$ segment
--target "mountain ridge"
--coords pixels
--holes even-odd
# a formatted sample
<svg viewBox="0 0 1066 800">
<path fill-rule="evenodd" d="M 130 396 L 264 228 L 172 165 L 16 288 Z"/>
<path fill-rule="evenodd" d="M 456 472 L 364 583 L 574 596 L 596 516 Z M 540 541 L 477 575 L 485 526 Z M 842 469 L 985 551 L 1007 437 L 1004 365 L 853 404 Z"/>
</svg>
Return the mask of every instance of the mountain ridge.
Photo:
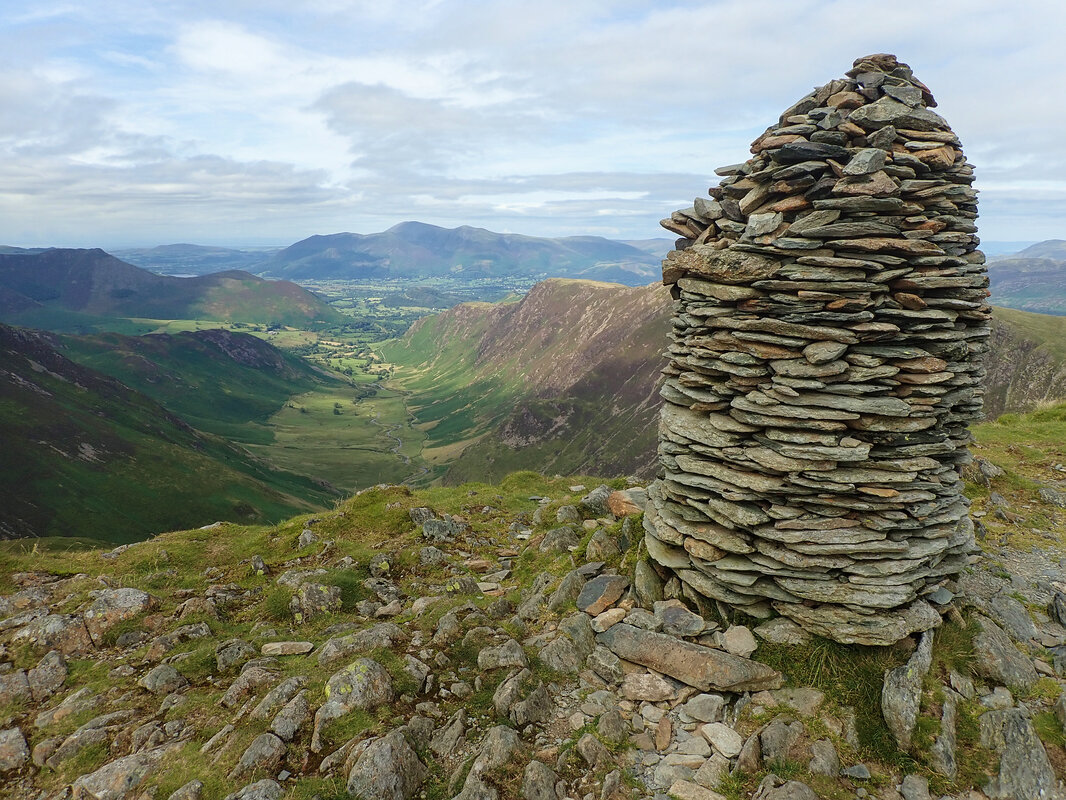
<svg viewBox="0 0 1066 800">
<path fill-rule="evenodd" d="M 92 316 L 186 319 L 205 318 L 222 321 L 315 323 L 343 321 L 343 316 L 307 290 L 290 282 L 272 282 L 246 272 L 233 270 L 186 278 L 159 275 L 122 261 L 100 249 L 64 249 L 54 248 L 37 253 L 19 254 L 0 254 L 0 317 L 9 322 L 24 322 L 18 317 L 36 311 L 68 312 Z"/>
<path fill-rule="evenodd" d="M 291 245 L 258 266 L 262 275 L 292 279 L 317 279 L 454 276 L 487 277 L 538 275 L 545 277 L 584 277 L 602 280 L 623 280 L 630 285 L 645 284 L 656 277 L 661 258 L 625 243 L 594 236 L 576 236 L 553 239 L 516 234 L 502 234 L 468 225 L 450 229 L 408 220 L 382 232 L 369 234 L 343 233 L 314 235 Z"/>
</svg>

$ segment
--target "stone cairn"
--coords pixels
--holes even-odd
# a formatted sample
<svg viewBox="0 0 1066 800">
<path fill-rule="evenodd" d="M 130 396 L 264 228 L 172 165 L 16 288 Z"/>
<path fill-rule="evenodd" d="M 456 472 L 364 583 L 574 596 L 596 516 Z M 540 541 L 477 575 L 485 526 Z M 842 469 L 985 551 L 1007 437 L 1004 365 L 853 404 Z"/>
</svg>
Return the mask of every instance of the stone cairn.
<svg viewBox="0 0 1066 800">
<path fill-rule="evenodd" d="M 679 578 L 683 592 L 705 609 L 709 600 L 763 619 L 777 612 L 810 632 L 842 642 L 885 645 L 938 625 L 952 592 L 944 585 L 974 557 L 974 536 L 958 470 L 969 460 L 967 424 L 982 414 L 981 361 L 989 334 L 988 282 L 977 235 L 973 170 L 927 88 L 892 55 L 859 58 L 850 72 L 805 96 L 753 143 L 748 162 L 715 170 L 722 183 L 660 224 L 682 237 L 663 263 L 664 284 L 671 285 L 675 305 L 662 398 L 659 451 L 663 477 L 652 486 L 645 521 L 648 555 Z"/>
</svg>

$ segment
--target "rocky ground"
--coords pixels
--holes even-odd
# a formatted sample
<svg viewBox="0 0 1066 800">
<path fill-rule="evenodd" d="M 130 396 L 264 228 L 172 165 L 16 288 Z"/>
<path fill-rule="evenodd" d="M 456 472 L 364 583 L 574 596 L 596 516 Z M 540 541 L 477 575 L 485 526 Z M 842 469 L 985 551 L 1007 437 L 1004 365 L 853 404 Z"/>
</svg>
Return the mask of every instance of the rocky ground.
<svg viewBox="0 0 1066 800">
<path fill-rule="evenodd" d="M 714 608 L 695 609 L 643 559 L 640 486 L 586 487 L 522 472 L 499 485 L 411 493 L 406 487 L 379 487 L 356 496 L 333 512 L 264 529 L 221 524 L 104 552 L 4 554 L 0 567 L 0 642 L 0 797 L 23 798 L 320 798 L 510 800 L 575 800 L 760 798 L 1051 798 L 1063 794 L 1066 644 L 1063 565 L 1049 538 L 1012 547 L 1008 527 L 1024 522 L 1013 488 L 991 463 L 979 462 L 973 483 L 977 512 L 988 514 L 987 559 L 954 586 L 955 603 L 944 627 L 891 648 L 847 647 L 808 637 L 790 621 L 729 619 Z M 1047 531 L 1063 531 L 1059 490 L 1049 485 L 1041 514 Z"/>
</svg>

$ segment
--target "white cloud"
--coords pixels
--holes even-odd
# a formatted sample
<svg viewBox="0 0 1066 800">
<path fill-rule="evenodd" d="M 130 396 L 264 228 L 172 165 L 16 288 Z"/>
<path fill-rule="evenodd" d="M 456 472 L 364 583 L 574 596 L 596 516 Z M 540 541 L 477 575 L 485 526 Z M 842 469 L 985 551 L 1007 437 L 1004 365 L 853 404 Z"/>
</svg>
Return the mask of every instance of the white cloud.
<svg viewBox="0 0 1066 800">
<path fill-rule="evenodd" d="M 1066 20 L 1066 6 L 1043 0 L 1008 7 L 997 0 L 898 0 L 890 7 L 871 0 L 735 0 L 656 2 L 649 0 L 465 0 L 461 3 L 384 0 L 315 0 L 295 6 L 281 0 L 183 0 L 169 5 L 110 0 L 86 6 L 17 2 L 0 31 L 0 243 L 96 243 L 93 237 L 181 239 L 294 239 L 307 233 L 381 228 L 407 217 L 549 234 L 607 230 L 625 237 L 656 236 L 658 219 L 707 189 L 714 167 L 746 158 L 748 143 L 784 108 L 811 88 L 841 74 L 858 54 L 894 51 L 930 85 L 978 168 L 985 239 L 1060 237 L 1066 166 L 1058 141 L 1066 111 L 1055 95 L 1066 77 L 1058 34 Z"/>
</svg>

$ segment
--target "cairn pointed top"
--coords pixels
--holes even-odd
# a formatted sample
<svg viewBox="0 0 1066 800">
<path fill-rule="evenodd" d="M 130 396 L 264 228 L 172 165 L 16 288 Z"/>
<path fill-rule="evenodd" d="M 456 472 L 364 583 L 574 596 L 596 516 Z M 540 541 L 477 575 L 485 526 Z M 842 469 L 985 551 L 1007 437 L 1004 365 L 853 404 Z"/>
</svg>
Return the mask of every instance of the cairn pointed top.
<svg viewBox="0 0 1066 800">
<path fill-rule="evenodd" d="M 863 74 L 880 73 L 905 81 L 909 83 L 922 91 L 923 101 L 927 107 L 936 107 L 937 103 L 928 87 L 915 77 L 909 65 L 898 60 L 894 54 L 878 53 L 860 57 L 853 62 L 853 68 L 845 73 L 848 77 L 857 78 Z"/>
</svg>

